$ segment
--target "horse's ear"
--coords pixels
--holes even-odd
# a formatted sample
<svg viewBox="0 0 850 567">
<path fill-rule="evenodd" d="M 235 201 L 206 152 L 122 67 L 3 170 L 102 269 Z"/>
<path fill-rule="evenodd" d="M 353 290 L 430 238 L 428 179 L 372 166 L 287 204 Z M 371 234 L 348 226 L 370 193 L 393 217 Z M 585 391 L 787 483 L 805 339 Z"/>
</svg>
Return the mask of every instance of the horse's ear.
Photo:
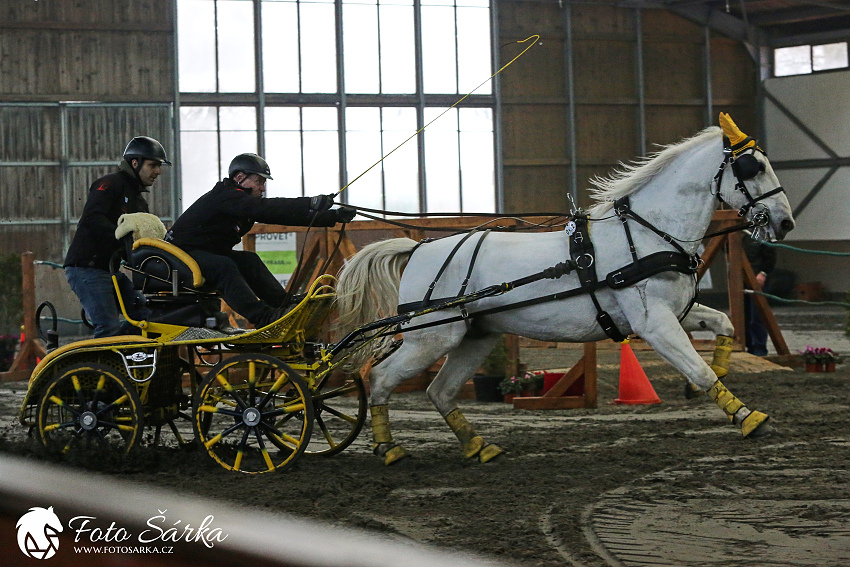
<svg viewBox="0 0 850 567">
<path fill-rule="evenodd" d="M 723 132 L 729 139 L 731 144 L 733 147 L 747 139 L 749 137 L 742 132 L 727 113 L 720 112 L 719 117 L 719 122 Z M 752 143 L 744 147 L 755 145 L 755 141 L 751 141 Z"/>
</svg>

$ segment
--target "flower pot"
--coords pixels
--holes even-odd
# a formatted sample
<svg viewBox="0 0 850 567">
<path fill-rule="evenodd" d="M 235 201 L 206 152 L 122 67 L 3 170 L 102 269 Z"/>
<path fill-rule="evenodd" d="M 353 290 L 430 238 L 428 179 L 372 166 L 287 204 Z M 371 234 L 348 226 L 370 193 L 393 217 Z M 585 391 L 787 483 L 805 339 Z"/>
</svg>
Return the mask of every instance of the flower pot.
<svg viewBox="0 0 850 567">
<path fill-rule="evenodd" d="M 474 375 L 473 382 L 477 401 L 486 402 L 500 402 L 504 399 L 499 387 L 502 377 L 486 375 Z"/>
<path fill-rule="evenodd" d="M 503 399 L 505 404 L 506 403 L 513 403 L 513 399 L 515 398 L 515 394 L 511 393 L 512 394 L 505 394 Z"/>
<path fill-rule="evenodd" d="M 836 363 L 834 362 L 830 362 L 826 363 L 824 371 L 827 372 L 833 372 L 835 371 Z"/>
<path fill-rule="evenodd" d="M 817 363 L 806 363 L 806 371 L 812 373 L 816 372 L 820 372 L 820 365 Z"/>
</svg>

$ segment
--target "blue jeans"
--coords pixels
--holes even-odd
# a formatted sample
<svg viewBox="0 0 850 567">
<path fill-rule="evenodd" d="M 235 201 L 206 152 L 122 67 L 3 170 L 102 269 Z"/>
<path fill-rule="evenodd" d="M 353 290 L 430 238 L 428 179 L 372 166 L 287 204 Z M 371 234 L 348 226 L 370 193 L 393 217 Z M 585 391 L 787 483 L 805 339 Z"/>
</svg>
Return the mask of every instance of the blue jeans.
<svg viewBox="0 0 850 567">
<path fill-rule="evenodd" d="M 754 355 L 762 357 L 768 355 L 767 345 L 768 333 L 754 300 L 749 296 L 745 296 L 744 300 L 746 327 L 746 342 L 747 352 Z"/>
<path fill-rule="evenodd" d="M 108 271 L 96 268 L 65 267 L 65 276 L 71 288 L 79 299 L 88 319 L 94 326 L 94 337 L 107 337 L 122 334 L 139 334 L 139 329 L 118 319 L 120 313 L 111 276 Z M 145 305 L 144 295 L 133 287 L 132 283 L 124 273 L 117 273 L 119 287 L 128 315 L 135 320 L 146 320 L 150 318 L 151 312 Z"/>
</svg>

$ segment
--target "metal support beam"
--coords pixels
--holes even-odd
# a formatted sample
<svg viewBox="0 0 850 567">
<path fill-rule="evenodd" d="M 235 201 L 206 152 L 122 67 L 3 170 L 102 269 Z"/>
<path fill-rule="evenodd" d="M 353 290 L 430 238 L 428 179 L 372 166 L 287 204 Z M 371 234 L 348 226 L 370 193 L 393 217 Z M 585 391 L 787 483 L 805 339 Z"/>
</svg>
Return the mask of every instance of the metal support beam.
<svg viewBox="0 0 850 567">
<path fill-rule="evenodd" d="M 565 34 L 564 51 L 564 59 L 566 70 L 567 112 L 568 131 L 567 132 L 568 138 L 567 142 L 570 160 L 569 181 L 569 191 L 574 205 L 578 207 L 577 162 L 576 139 L 576 124 L 573 58 L 571 8 L 570 4 L 565 4 L 562 9 L 562 20 Z"/>
<path fill-rule="evenodd" d="M 637 119 L 638 147 L 639 155 L 646 155 L 646 141 L 647 137 L 646 126 L 646 109 L 645 86 L 644 67 L 643 63 L 644 57 L 644 48 L 642 30 L 642 8 L 635 8 L 636 55 L 636 87 L 638 100 Z"/>
</svg>

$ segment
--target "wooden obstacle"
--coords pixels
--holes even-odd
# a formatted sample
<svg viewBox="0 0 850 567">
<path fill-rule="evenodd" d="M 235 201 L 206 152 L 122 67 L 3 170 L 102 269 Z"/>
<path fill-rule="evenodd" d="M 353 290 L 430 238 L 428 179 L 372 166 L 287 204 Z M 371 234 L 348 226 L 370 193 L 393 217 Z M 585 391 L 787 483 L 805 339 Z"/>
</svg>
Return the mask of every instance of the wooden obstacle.
<svg viewBox="0 0 850 567">
<path fill-rule="evenodd" d="M 47 355 L 45 349 L 37 339 L 35 295 L 34 256 L 32 252 L 24 252 L 21 256 L 22 274 L 23 324 L 23 340 L 19 350 L 13 362 L 8 371 L 0 373 L 0 381 L 17 381 L 28 380 L 39 359 Z"/>
<path fill-rule="evenodd" d="M 541 410 L 591 408 L 597 407 L 597 375 L 596 342 L 583 343 L 584 352 L 581 359 L 543 395 L 538 397 L 514 397 L 513 402 L 514 409 Z"/>
</svg>

